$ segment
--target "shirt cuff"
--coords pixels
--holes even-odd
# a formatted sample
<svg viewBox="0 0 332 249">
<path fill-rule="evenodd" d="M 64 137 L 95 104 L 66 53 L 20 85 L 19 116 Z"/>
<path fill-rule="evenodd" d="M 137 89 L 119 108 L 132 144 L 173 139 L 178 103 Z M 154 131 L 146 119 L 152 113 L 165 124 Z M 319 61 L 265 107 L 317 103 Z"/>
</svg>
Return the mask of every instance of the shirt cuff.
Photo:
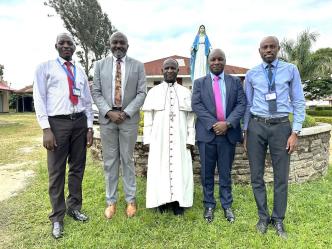
<svg viewBox="0 0 332 249">
<path fill-rule="evenodd" d="M 93 128 L 93 120 L 87 120 L 87 127 L 89 128 Z"/>
<path fill-rule="evenodd" d="M 294 121 L 292 129 L 294 131 L 301 131 L 302 129 L 302 123 L 295 123 Z"/>
<path fill-rule="evenodd" d="M 47 119 L 45 120 L 41 120 L 40 119 L 39 124 L 42 129 L 50 128 L 50 125 L 48 120 Z"/>
</svg>

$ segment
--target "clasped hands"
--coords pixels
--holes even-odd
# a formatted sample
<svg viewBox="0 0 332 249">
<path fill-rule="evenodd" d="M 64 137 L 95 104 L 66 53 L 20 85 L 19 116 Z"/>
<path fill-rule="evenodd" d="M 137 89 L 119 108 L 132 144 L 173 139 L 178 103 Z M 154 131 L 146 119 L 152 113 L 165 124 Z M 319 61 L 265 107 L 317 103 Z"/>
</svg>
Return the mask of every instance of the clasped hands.
<svg viewBox="0 0 332 249">
<path fill-rule="evenodd" d="M 212 126 L 212 127 L 215 134 L 218 135 L 225 135 L 226 133 L 228 128 L 227 125 L 226 121 L 220 121 L 216 123 Z"/>
<path fill-rule="evenodd" d="M 106 115 L 107 115 L 107 116 L 113 123 L 120 124 L 127 118 L 127 114 L 125 112 L 121 111 L 108 111 Z"/>
</svg>

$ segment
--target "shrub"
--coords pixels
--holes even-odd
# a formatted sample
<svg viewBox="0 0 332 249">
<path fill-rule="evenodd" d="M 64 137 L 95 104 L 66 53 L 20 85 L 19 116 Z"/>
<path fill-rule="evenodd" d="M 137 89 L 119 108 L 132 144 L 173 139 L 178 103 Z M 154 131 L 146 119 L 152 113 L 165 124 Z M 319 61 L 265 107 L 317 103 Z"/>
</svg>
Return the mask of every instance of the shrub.
<svg viewBox="0 0 332 249">
<path fill-rule="evenodd" d="M 332 110 L 307 110 L 306 113 L 313 116 L 332 116 Z"/>
<path fill-rule="evenodd" d="M 332 117 L 315 117 L 315 120 L 318 122 L 327 123 L 332 124 Z"/>
<path fill-rule="evenodd" d="M 325 110 L 332 110 L 332 106 L 316 106 L 315 109 L 316 111 Z"/>
<path fill-rule="evenodd" d="M 304 128 L 312 127 L 316 125 L 316 121 L 315 118 L 309 115 L 307 115 L 306 114 L 305 119 L 302 126 Z M 289 117 L 292 124 L 293 121 L 293 114 L 290 114 Z"/>
<path fill-rule="evenodd" d="M 142 111 L 140 111 L 140 117 L 138 129 L 138 135 L 142 135 L 141 136 L 143 135 L 144 119 L 144 112 Z"/>
</svg>

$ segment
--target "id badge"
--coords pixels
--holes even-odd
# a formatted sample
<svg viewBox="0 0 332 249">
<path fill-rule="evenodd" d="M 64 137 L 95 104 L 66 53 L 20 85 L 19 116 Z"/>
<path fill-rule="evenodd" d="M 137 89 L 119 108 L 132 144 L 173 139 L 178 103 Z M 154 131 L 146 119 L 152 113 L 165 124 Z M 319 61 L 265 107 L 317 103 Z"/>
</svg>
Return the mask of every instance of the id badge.
<svg viewBox="0 0 332 249">
<path fill-rule="evenodd" d="M 267 101 L 276 100 L 276 92 L 272 92 L 265 94 L 265 100 Z"/>
<path fill-rule="evenodd" d="M 76 88 L 73 88 L 73 95 L 79 97 L 81 96 L 81 92 L 80 89 Z"/>
</svg>

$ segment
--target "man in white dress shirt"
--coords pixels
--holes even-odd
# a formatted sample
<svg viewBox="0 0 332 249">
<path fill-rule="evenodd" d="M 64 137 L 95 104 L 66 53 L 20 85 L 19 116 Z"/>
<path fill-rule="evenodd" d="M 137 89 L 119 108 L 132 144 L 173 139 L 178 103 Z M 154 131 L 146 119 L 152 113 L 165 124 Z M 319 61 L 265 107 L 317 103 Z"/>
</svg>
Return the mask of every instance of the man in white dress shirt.
<svg viewBox="0 0 332 249">
<path fill-rule="evenodd" d="M 149 91 L 143 106 L 144 116 L 144 144 L 149 145 L 146 204 L 147 208 L 153 208 L 157 207 L 162 214 L 168 209 L 172 209 L 174 215 L 183 215 L 185 207 L 191 207 L 193 203 L 193 174 L 191 153 L 190 148 L 194 146 L 195 142 L 194 115 L 191 108 L 191 94 L 190 90 L 178 84 L 176 79 L 179 69 L 177 61 L 173 59 L 166 59 L 163 64 L 162 72 L 164 76 L 164 82 L 154 87 Z"/>
<path fill-rule="evenodd" d="M 91 146 L 93 141 L 93 116 L 91 98 L 87 77 L 82 68 L 77 65 L 71 58 L 76 48 L 72 36 L 66 33 L 62 33 L 57 36 L 55 47 L 58 51 L 59 55 L 57 59 L 48 61 L 40 64 L 36 69 L 33 90 L 33 96 L 37 119 L 39 124 L 43 131 L 43 145 L 47 150 L 47 154 L 49 181 L 49 193 L 52 209 L 52 211 L 49 217 L 52 223 L 52 236 L 57 239 L 63 236 L 63 221 L 66 211 L 69 216 L 79 221 L 85 221 L 89 218 L 80 211 L 82 204 L 82 183 L 86 160 L 86 148 Z M 68 196 L 65 202 L 64 190 L 66 167 L 67 159 L 69 168 L 68 175 Z"/>
</svg>

